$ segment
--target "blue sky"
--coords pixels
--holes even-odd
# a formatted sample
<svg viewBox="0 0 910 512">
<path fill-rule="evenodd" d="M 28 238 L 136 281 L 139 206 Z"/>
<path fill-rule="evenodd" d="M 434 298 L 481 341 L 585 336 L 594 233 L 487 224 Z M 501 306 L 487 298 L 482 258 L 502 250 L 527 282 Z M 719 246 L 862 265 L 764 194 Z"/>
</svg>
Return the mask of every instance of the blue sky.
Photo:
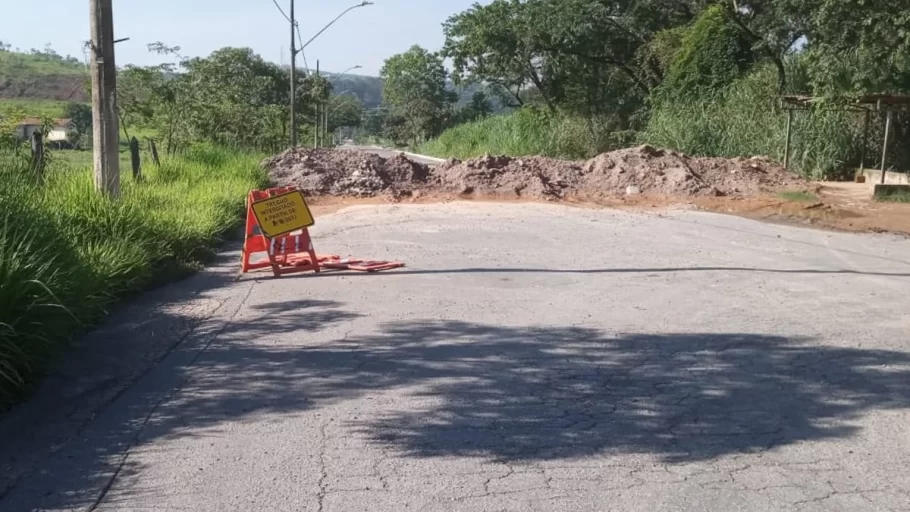
<svg viewBox="0 0 910 512">
<path fill-rule="evenodd" d="M 130 41 L 117 45 L 118 66 L 129 63 L 144 65 L 159 63 L 161 58 L 147 53 L 145 44 L 156 41 L 181 46 L 184 56 L 202 56 L 224 46 L 250 47 L 265 58 L 278 63 L 288 64 L 289 26 L 271 0 L 114 0 L 115 33 L 117 38 L 130 37 Z M 375 0 L 376 5 L 353 10 L 309 46 L 306 51 L 307 63 L 314 68 L 317 57 L 323 69 L 339 72 L 356 65 L 364 66 L 358 73 L 376 75 L 386 57 L 405 51 L 415 43 L 430 49 L 439 49 L 443 42 L 441 25 L 447 17 L 471 6 L 476 0 Z M 43 47 L 49 42 L 58 53 L 83 58 L 82 43 L 89 38 L 88 2 L 84 0 L 54 0 L 50 2 L 4 1 L 3 15 L 0 19 L 0 39 L 24 50 Z M 342 11 L 360 0 L 296 0 L 298 17 L 305 41 Z M 287 13 L 288 0 L 277 0 Z"/>
</svg>

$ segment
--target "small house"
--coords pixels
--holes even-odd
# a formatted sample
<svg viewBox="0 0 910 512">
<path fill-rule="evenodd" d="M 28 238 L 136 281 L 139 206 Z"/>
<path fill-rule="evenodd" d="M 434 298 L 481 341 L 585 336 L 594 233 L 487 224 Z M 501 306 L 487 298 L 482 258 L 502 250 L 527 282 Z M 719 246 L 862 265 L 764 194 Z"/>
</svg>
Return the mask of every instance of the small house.
<svg viewBox="0 0 910 512">
<path fill-rule="evenodd" d="M 72 123 L 71 119 L 54 119 L 49 131 L 46 135 L 46 140 L 52 142 L 63 142 L 67 141 L 67 132 L 72 128 Z M 25 118 L 17 125 L 16 132 L 17 138 L 25 141 L 31 139 L 36 131 L 40 131 L 42 127 L 42 120 L 38 118 Z"/>
</svg>

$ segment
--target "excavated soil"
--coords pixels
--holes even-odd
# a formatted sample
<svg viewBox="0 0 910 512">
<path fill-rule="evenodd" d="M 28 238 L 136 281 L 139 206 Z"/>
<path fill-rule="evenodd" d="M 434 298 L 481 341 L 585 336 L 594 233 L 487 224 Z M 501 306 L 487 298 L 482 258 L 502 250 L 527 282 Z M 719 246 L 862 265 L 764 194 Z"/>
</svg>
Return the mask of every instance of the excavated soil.
<svg viewBox="0 0 910 512">
<path fill-rule="evenodd" d="M 643 146 L 602 154 L 586 162 L 568 161 L 536 156 L 521 158 L 490 156 L 464 161 L 451 160 L 434 168 L 412 162 L 402 155 L 387 159 L 371 154 L 353 150 L 290 150 L 262 162 L 276 185 L 296 185 L 310 196 L 383 197 L 400 198 L 420 194 L 450 194 L 473 197 L 510 197 L 537 200 L 558 200 L 572 198 L 592 199 L 642 195 L 667 197 L 746 196 L 786 189 L 805 188 L 808 184 L 770 159 L 759 157 L 749 159 L 695 158 L 676 152 Z"/>
<path fill-rule="evenodd" d="M 310 196 L 373 197 L 384 195 L 395 197 L 410 195 L 413 190 L 425 184 L 429 173 L 428 167 L 411 161 L 401 154 L 389 159 L 356 150 L 339 150 L 319 149 L 315 150 L 297 149 L 287 151 L 266 160 L 261 164 L 268 170 L 272 182 L 279 186 L 295 185 Z"/>
<path fill-rule="evenodd" d="M 540 201 L 563 201 L 579 206 L 603 206 L 649 210 L 680 206 L 736 215 L 762 220 L 814 226 L 847 231 L 910 233 L 910 204 L 874 203 L 866 184 L 812 184 L 786 171 L 774 161 L 763 157 L 729 159 L 692 157 L 676 152 L 643 146 L 602 154 L 586 162 L 557 160 L 543 157 L 512 158 L 491 156 L 465 161 L 452 160 L 433 168 L 412 162 L 402 155 L 387 159 L 355 150 L 297 150 L 284 152 L 263 162 L 275 185 L 296 185 L 306 193 L 316 212 L 325 213 L 353 204 L 394 201 L 437 202 L 456 198 Z M 788 200 L 782 192 L 803 191 L 803 200 Z"/>
</svg>

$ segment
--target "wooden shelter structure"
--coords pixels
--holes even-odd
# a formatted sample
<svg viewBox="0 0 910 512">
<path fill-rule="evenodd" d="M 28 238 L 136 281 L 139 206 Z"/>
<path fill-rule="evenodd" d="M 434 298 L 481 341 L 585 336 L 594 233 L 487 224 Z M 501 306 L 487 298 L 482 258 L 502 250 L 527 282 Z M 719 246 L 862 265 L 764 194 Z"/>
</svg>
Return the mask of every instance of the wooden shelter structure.
<svg viewBox="0 0 910 512">
<path fill-rule="evenodd" d="M 792 132 L 794 111 L 805 110 L 820 108 L 863 113 L 864 117 L 863 140 L 859 167 L 864 168 L 865 164 L 871 117 L 872 112 L 884 112 L 886 117 L 885 124 L 881 163 L 881 183 L 885 184 L 887 156 L 895 111 L 902 108 L 910 108 L 910 95 L 884 94 L 874 94 L 862 96 L 836 99 L 797 95 L 785 95 L 780 98 L 781 108 L 787 111 L 788 117 L 786 136 L 784 166 L 789 170 L 792 136 Z"/>
</svg>

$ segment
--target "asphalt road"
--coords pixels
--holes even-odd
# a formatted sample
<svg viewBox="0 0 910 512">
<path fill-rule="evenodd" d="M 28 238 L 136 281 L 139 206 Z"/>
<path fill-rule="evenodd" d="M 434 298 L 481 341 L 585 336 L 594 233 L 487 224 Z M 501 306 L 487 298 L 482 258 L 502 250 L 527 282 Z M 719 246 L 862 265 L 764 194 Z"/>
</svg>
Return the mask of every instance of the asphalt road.
<svg viewBox="0 0 910 512">
<path fill-rule="evenodd" d="M 107 324 L 84 339 L 29 403 L 0 419 L 0 510 L 197 511 L 678 511 L 877 511 L 910 509 L 910 313 L 910 242 L 895 237 L 828 233 L 697 212 L 645 214 L 533 204 L 450 203 L 441 205 L 360 206 L 317 219 L 313 232 L 319 252 L 404 260 L 409 268 L 378 275 L 236 278 L 238 254 L 227 253 L 220 263 L 183 282 L 155 291 L 115 313 Z"/>
</svg>

